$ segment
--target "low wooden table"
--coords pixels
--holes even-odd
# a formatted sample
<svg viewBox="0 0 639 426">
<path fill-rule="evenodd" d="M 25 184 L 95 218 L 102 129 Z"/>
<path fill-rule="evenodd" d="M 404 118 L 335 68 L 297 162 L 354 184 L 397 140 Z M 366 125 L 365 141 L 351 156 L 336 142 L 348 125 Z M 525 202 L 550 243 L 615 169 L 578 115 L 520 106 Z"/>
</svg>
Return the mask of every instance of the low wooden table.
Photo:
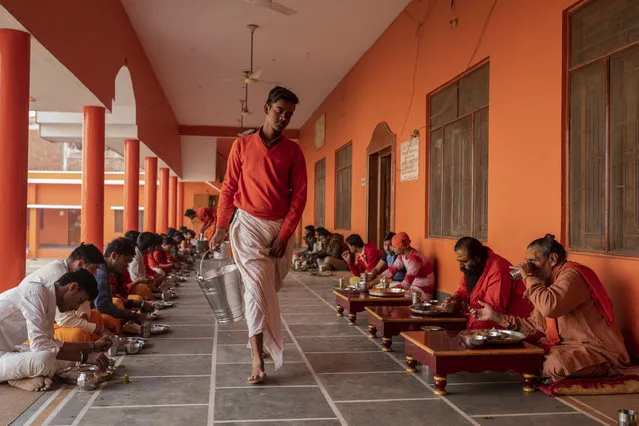
<svg viewBox="0 0 639 426">
<path fill-rule="evenodd" d="M 413 314 L 408 306 L 368 306 L 364 309 L 369 313 L 368 323 L 369 335 L 370 338 L 376 338 L 377 331 L 381 334 L 383 339 L 383 352 L 391 352 L 392 337 L 398 335 L 402 332 L 407 331 L 419 331 L 424 326 L 437 326 L 449 330 L 457 331 L 466 329 L 467 318 L 461 315 L 447 316 L 426 316 Z"/>
<path fill-rule="evenodd" d="M 403 296 L 401 297 L 375 297 L 367 294 L 363 295 L 360 293 L 346 292 L 342 290 L 335 290 L 333 291 L 336 296 L 336 307 L 338 316 L 343 316 L 344 309 L 348 310 L 349 326 L 356 326 L 356 314 L 363 311 L 368 306 L 409 306 L 412 304 L 411 299 Z"/>
<path fill-rule="evenodd" d="M 544 357 L 544 349 L 525 342 L 514 345 L 470 349 L 465 346 L 457 332 L 443 331 L 436 332 L 416 331 L 410 331 L 399 334 L 405 339 L 405 346 L 406 360 L 408 365 L 407 372 L 411 373 L 415 372 L 416 360 L 429 367 L 434 374 L 435 395 L 446 395 L 447 375 L 463 371 L 474 373 L 486 371 L 513 371 L 522 375 L 525 383 L 523 390 L 527 392 L 535 392 L 536 374 L 541 369 Z"/>
</svg>

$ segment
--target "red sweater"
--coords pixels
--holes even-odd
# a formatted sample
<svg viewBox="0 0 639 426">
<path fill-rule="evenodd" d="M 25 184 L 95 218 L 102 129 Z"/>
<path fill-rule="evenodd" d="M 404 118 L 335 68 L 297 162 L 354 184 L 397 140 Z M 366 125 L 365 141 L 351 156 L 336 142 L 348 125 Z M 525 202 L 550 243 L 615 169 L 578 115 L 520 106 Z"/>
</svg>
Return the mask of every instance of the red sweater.
<svg viewBox="0 0 639 426">
<path fill-rule="evenodd" d="M 225 176 L 219 201 L 217 227 L 228 228 L 234 206 L 256 217 L 266 220 L 283 220 L 278 237 L 286 241 L 293 235 L 305 207 L 307 196 L 307 174 L 304 156 L 298 144 L 284 137 L 269 150 L 264 144 L 259 131 L 251 135 L 242 137 L 234 142 L 228 159 L 226 176 Z"/>
<path fill-rule="evenodd" d="M 349 265 L 349 268 L 355 276 L 359 276 L 365 272 L 370 272 L 376 267 L 382 256 L 382 251 L 373 243 L 369 243 L 364 245 L 363 252 L 357 256 L 356 261 L 352 264 Z"/>
</svg>

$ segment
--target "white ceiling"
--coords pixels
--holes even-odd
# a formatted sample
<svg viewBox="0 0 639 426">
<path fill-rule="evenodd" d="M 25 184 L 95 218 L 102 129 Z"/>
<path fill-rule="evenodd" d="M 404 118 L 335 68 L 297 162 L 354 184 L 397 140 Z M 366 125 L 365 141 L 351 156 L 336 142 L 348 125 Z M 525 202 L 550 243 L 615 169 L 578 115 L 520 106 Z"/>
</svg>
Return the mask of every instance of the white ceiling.
<svg viewBox="0 0 639 426">
<path fill-rule="evenodd" d="M 238 126 L 240 100 L 244 96 L 242 72 L 249 68 L 250 50 L 250 35 L 247 24 L 256 24 L 260 26 L 255 35 L 255 69 L 264 68 L 262 79 L 280 82 L 295 92 L 301 101 L 291 123 L 290 128 L 299 128 L 410 1 L 402 0 L 279 0 L 283 4 L 298 11 L 297 15 L 287 16 L 265 8 L 254 6 L 243 0 L 121 0 L 180 123 L 190 125 Z M 254 84 L 249 87 L 249 108 L 255 113 L 245 120 L 245 126 L 257 126 L 263 121 L 262 107 L 271 85 Z"/>
</svg>

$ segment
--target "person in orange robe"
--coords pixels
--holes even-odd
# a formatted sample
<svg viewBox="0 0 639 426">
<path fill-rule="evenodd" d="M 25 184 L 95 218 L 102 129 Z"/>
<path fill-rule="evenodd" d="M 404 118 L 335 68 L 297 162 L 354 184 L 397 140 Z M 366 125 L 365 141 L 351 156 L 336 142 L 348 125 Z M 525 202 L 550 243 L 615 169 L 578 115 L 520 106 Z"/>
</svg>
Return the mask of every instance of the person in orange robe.
<svg viewBox="0 0 639 426">
<path fill-rule="evenodd" d="M 463 274 L 458 290 L 449 298 L 444 301 L 444 306 L 451 305 L 467 304 L 472 310 L 481 309 L 480 301 L 486 303 L 498 312 L 519 317 L 528 318 L 533 309 L 533 304 L 524 296 L 525 284 L 520 280 L 513 280 L 510 274 L 511 264 L 508 260 L 496 254 L 489 248 L 473 237 L 462 237 L 456 244 L 454 248 L 457 260 L 460 266 L 460 270 Z M 479 321 L 471 315 L 467 324 L 467 329 L 502 328 L 498 323 L 487 321 Z"/>
<path fill-rule="evenodd" d="M 599 377 L 617 374 L 636 374 L 638 368 L 630 366 L 630 359 L 621 332 L 615 324 L 613 305 L 596 273 L 586 266 L 568 261 L 565 248 L 549 234 L 544 237 L 534 241 L 528 246 L 525 262 L 515 268 L 521 273 L 527 289 L 525 293 L 535 307 L 530 318 L 520 318 L 497 312 L 486 303 L 476 312 L 478 319 L 498 322 L 505 328 L 518 330 L 526 334 L 538 331 L 545 333 L 545 339 L 540 342 L 547 352 L 540 376 L 557 381 L 567 377 Z"/>
<path fill-rule="evenodd" d="M 215 233 L 216 228 L 217 216 L 215 209 L 211 208 L 200 208 L 196 210 L 190 209 L 186 210 L 185 215 L 187 217 L 192 221 L 196 218 L 202 222 L 202 226 L 200 230 L 200 236 L 207 239 L 209 241 L 211 241 Z"/>
</svg>

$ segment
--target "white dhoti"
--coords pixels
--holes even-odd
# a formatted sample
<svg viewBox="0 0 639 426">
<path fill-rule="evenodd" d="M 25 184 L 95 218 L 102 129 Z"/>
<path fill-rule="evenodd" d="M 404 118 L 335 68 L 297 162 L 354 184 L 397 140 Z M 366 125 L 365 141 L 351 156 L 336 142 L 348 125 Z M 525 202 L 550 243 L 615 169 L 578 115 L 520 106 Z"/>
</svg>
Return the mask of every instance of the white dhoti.
<svg viewBox="0 0 639 426">
<path fill-rule="evenodd" d="M 245 307 L 245 313 L 250 337 L 263 333 L 264 350 L 272 356 L 277 370 L 283 363 L 283 342 L 282 329 L 279 305 L 277 294 L 282 287 L 282 283 L 290 267 L 293 248 L 293 239 L 289 240 L 284 257 L 277 259 L 269 255 L 274 240 L 280 231 L 282 220 L 273 221 L 260 219 L 238 209 L 230 229 L 230 240 L 234 258 L 237 264 L 245 289 L 244 299 Z"/>
<path fill-rule="evenodd" d="M 35 352 L 0 352 L 0 382 L 40 376 L 45 377 L 52 377 L 56 374 L 63 372 L 74 366 L 76 362 L 57 360 L 55 351 L 39 351 Z"/>
</svg>

